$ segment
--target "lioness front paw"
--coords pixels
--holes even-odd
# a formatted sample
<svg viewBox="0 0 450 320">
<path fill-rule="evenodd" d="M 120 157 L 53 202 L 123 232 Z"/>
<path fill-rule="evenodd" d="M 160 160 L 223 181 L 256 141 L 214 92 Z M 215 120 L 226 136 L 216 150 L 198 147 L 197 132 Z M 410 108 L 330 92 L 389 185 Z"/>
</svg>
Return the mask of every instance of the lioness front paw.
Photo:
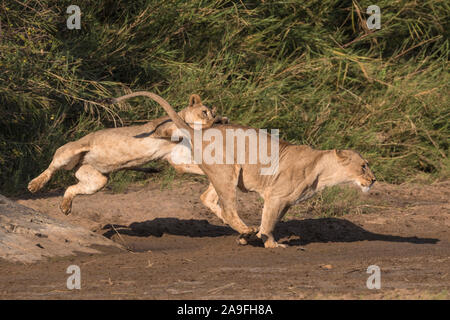
<svg viewBox="0 0 450 320">
<path fill-rule="evenodd" d="M 63 214 L 68 215 L 71 213 L 72 206 L 72 202 L 69 200 L 63 199 L 60 205 L 60 209 Z"/>
</svg>

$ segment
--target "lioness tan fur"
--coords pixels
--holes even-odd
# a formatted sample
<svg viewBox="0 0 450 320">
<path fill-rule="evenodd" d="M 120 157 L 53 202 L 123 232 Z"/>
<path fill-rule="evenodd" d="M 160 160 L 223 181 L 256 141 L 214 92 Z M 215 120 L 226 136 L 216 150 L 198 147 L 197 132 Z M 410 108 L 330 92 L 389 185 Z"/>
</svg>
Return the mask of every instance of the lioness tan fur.
<svg viewBox="0 0 450 320">
<path fill-rule="evenodd" d="M 223 164 L 209 164 L 203 161 L 198 165 L 207 176 L 212 184 L 202 197 L 210 200 L 211 208 L 228 225 L 241 234 L 240 241 L 244 245 L 249 238 L 255 235 L 264 242 L 265 248 L 284 247 L 276 242 L 273 236 L 273 231 L 276 224 L 283 216 L 289 207 L 311 197 L 317 192 L 329 186 L 352 182 L 360 186 L 364 192 L 368 191 L 376 180 L 368 165 L 367 161 L 357 152 L 349 150 L 316 150 L 308 146 L 290 144 L 281 140 L 277 143 L 279 147 L 278 168 L 272 175 L 261 175 L 260 169 L 266 166 L 259 161 L 255 164 L 239 164 L 236 157 L 239 152 L 245 152 L 245 159 L 249 159 L 249 148 L 247 143 L 244 150 L 234 151 L 234 164 L 226 164 L 225 158 L 227 151 L 227 129 L 253 129 L 231 124 L 226 124 L 203 130 L 201 134 L 205 134 L 210 130 L 220 130 L 223 138 Z M 264 205 L 261 222 L 259 229 L 249 227 L 239 218 L 236 207 L 236 187 L 244 191 L 254 191 L 259 193 L 264 200 Z M 200 148 L 202 153 L 212 142 L 204 141 L 200 147 L 193 142 L 194 130 L 181 119 L 168 104 L 164 104 L 164 108 L 178 127 L 187 130 L 190 134 L 193 150 Z M 268 135 L 267 144 L 267 149 L 270 149 L 272 136 Z M 258 130 L 250 130 L 259 137 L 262 133 Z M 221 205 L 214 207 L 214 201 L 217 206 L 217 199 Z"/>
<path fill-rule="evenodd" d="M 176 144 L 168 139 L 158 139 L 162 138 L 170 138 L 177 128 L 168 117 L 163 117 L 141 125 L 107 129 L 101 130 L 91 133 L 76 141 L 70 142 L 57 149 L 49 166 L 44 172 L 30 182 L 28 186 L 29 191 L 34 193 L 43 187 L 57 170 L 62 169 L 71 170 L 76 167 L 75 175 L 79 182 L 67 188 L 60 206 L 61 211 L 65 214 L 71 213 L 72 203 L 75 196 L 81 194 L 93 194 L 105 186 L 108 179 L 107 174 L 121 169 L 130 168 L 142 165 L 152 160 L 163 159 L 168 161 L 180 172 L 186 172 L 198 174 L 204 174 L 197 165 L 177 165 L 172 162 L 171 153 Z M 214 122 L 227 120 L 216 116 L 214 111 L 203 105 L 198 95 L 191 95 L 188 107 L 180 111 L 177 115 L 188 123 L 199 123 L 205 127 L 211 126 Z M 145 96 L 153 99 L 160 103 L 162 98 L 152 93 L 143 91 L 133 93 L 108 101 L 115 103 L 137 96 Z M 209 198 L 202 200 L 206 205 L 215 208 L 216 203 L 209 203 Z"/>
</svg>

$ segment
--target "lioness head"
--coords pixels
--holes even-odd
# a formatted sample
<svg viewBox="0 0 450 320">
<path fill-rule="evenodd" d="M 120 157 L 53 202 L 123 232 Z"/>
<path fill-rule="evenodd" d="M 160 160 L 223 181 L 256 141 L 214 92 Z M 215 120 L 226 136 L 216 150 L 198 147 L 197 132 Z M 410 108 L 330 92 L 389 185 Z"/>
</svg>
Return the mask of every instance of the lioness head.
<svg viewBox="0 0 450 320">
<path fill-rule="evenodd" d="M 204 105 L 203 104 L 200 97 L 196 94 L 191 94 L 188 107 L 184 111 L 184 119 L 186 123 L 193 127 L 195 123 L 200 123 L 202 126 L 202 128 L 207 128 L 211 126 L 215 122 L 216 118 L 215 108 L 211 109 Z"/>
<path fill-rule="evenodd" d="M 335 150 L 336 157 L 345 177 L 348 182 L 353 182 L 361 188 L 363 192 L 368 192 L 376 180 L 375 176 L 370 169 L 366 160 L 358 153 L 354 151 L 350 150 Z"/>
</svg>

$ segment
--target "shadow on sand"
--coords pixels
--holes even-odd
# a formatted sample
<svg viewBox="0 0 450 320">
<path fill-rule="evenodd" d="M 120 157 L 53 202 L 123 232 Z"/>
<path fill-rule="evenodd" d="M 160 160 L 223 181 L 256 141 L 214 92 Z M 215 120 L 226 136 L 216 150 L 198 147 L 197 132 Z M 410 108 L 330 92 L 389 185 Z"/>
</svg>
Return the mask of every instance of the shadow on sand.
<svg viewBox="0 0 450 320">
<path fill-rule="evenodd" d="M 276 239 L 280 239 L 280 242 L 293 246 L 302 246 L 311 243 L 340 242 L 371 241 L 404 242 L 419 244 L 436 244 L 440 239 L 428 238 L 421 238 L 414 236 L 406 237 L 373 233 L 366 230 L 345 219 L 333 218 L 320 218 L 318 219 L 293 220 L 278 223 L 274 233 Z M 128 226 L 118 225 L 105 225 L 103 228 L 105 237 L 111 238 L 116 233 L 133 236 L 146 237 L 153 236 L 160 237 L 165 234 L 194 237 L 215 237 L 237 235 L 237 233 L 228 226 L 219 226 L 210 224 L 207 220 L 185 220 L 174 218 L 158 218 L 142 222 L 137 222 L 133 223 Z M 257 246 L 263 245 L 260 241 L 251 241 L 250 244 Z M 294 236 L 295 239 L 290 239 Z"/>
</svg>

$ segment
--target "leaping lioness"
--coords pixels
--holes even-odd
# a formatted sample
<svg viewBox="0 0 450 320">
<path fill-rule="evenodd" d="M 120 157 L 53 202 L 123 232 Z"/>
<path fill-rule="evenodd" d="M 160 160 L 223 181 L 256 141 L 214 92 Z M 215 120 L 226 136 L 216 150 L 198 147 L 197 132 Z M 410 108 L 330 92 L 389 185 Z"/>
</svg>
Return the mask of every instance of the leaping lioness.
<svg viewBox="0 0 450 320">
<path fill-rule="evenodd" d="M 98 191 L 106 185 L 108 179 L 107 174 L 118 170 L 142 165 L 152 160 L 163 159 L 169 161 L 178 171 L 199 174 L 204 174 L 196 165 L 177 165 L 172 162 L 171 153 L 176 144 L 169 139 L 157 139 L 161 138 L 170 138 L 177 128 L 167 116 L 149 122 L 143 125 L 106 129 L 101 130 L 91 133 L 76 141 L 70 142 L 57 149 L 48 168 L 29 183 L 28 188 L 33 193 L 42 188 L 50 179 L 55 172 L 60 169 L 71 170 L 76 168 L 75 176 L 80 182 L 67 188 L 60 206 L 61 211 L 66 215 L 71 212 L 72 202 L 75 196 L 81 194 L 92 194 Z M 194 94 L 190 98 L 188 107 L 176 113 L 179 118 L 190 124 L 199 123 L 204 127 L 210 127 L 213 123 L 227 121 L 215 115 L 214 111 L 203 105 L 199 96 Z M 157 95 L 149 92 L 142 91 L 125 95 L 118 98 L 109 99 L 108 103 L 116 103 L 137 96 L 145 96 L 151 98 L 160 104 L 164 102 L 168 105 L 166 101 Z M 202 200 L 206 205 L 214 207 L 218 204 Z"/>
<path fill-rule="evenodd" d="M 276 224 L 283 216 L 290 206 L 307 199 L 326 187 L 344 183 L 352 182 L 361 187 L 362 191 L 367 192 L 376 180 L 368 165 L 367 161 L 357 152 L 350 150 L 316 150 L 304 145 L 295 145 L 282 141 L 277 142 L 279 147 L 278 168 L 270 175 L 261 175 L 261 169 L 266 166 L 258 160 L 257 164 L 241 163 L 236 159 L 239 153 L 245 152 L 245 159 L 249 159 L 249 149 L 248 144 L 241 150 L 232 152 L 226 148 L 228 137 L 226 133 L 227 129 L 245 129 L 245 127 L 231 124 L 217 125 L 212 129 L 206 129 L 196 135 L 207 134 L 209 130 L 219 130 L 223 138 L 222 145 L 223 149 L 219 154 L 223 155 L 223 159 L 218 163 L 203 161 L 198 165 L 208 177 L 212 185 L 205 194 L 209 194 L 212 199 L 218 197 L 221 206 L 216 208 L 215 213 L 226 223 L 241 234 L 240 243 L 245 244 L 248 238 L 255 235 L 264 242 L 266 248 L 285 246 L 277 243 L 273 236 L 273 231 Z M 236 208 L 236 187 L 244 191 L 257 191 L 264 200 L 264 205 L 261 223 L 259 229 L 248 227 L 239 217 Z M 210 147 L 211 142 L 203 141 L 202 146 L 196 146 L 194 142 L 194 130 L 167 104 L 162 104 L 170 117 L 178 127 L 189 132 L 194 151 L 197 147 L 201 155 L 205 149 Z M 263 132 L 255 130 L 250 130 L 258 142 Z M 272 136 L 268 135 L 266 150 L 270 150 Z M 230 163 L 226 156 L 234 158 L 234 162 Z M 260 154 L 258 149 L 255 154 Z"/>
</svg>

